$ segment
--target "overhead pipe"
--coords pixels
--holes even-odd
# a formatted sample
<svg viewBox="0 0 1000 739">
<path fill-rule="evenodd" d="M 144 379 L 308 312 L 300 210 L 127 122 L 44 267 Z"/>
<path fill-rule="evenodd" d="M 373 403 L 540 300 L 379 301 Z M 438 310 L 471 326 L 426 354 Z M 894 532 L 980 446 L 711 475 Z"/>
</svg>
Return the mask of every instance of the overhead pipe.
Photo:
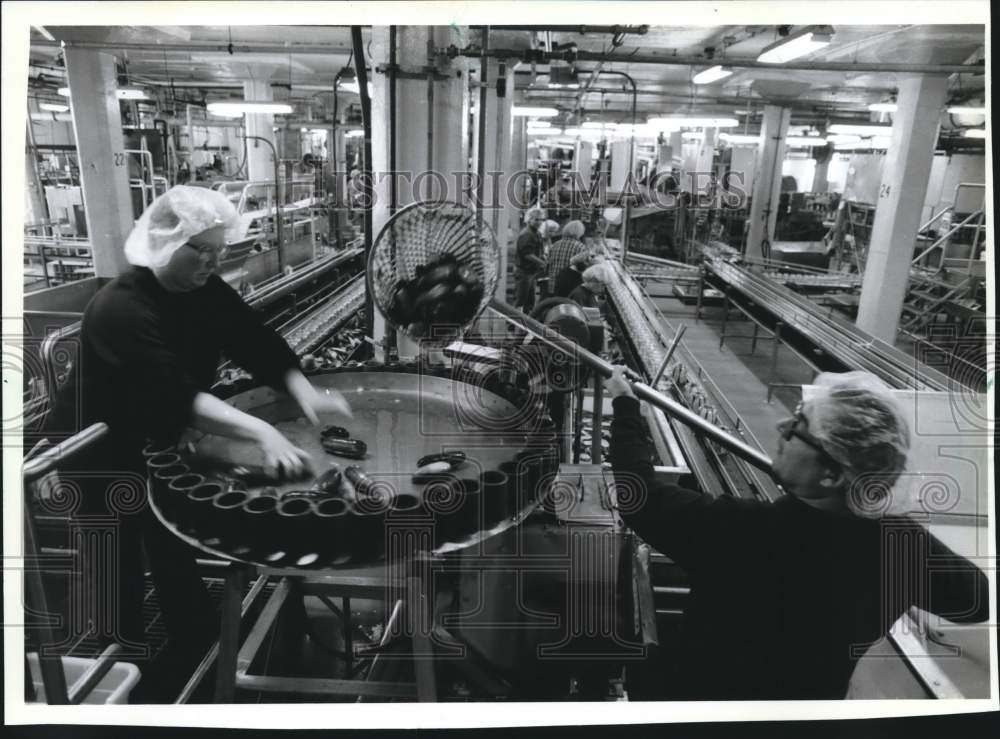
<svg viewBox="0 0 1000 739">
<path fill-rule="evenodd" d="M 508 59 L 518 59 L 526 63 L 548 63 L 552 61 L 563 61 L 572 62 L 583 61 L 674 66 L 704 66 L 713 62 L 736 68 L 767 69 L 774 71 L 815 71 L 932 74 L 976 73 L 985 71 L 982 63 L 946 65 L 862 62 L 858 63 L 832 62 L 788 62 L 780 64 L 763 63 L 755 60 L 730 58 L 710 60 L 703 57 L 685 56 L 666 56 L 647 54 L 614 54 L 582 50 L 548 51 L 529 49 L 497 49 L 485 50 L 468 47 L 461 49 L 451 46 L 438 52 L 450 57 L 461 56 L 476 58 L 486 55 L 491 58 Z"/>
<path fill-rule="evenodd" d="M 102 42 L 86 41 L 52 41 L 37 39 L 30 42 L 32 47 L 71 48 L 116 51 L 185 52 L 219 53 L 228 56 L 235 54 L 280 54 L 284 56 L 291 54 L 299 55 L 304 54 L 327 55 L 340 53 L 346 56 L 351 53 L 351 48 L 341 48 L 331 44 L 294 44 L 272 43 L 235 44 L 201 43 L 149 43 L 106 41 Z"/>
<path fill-rule="evenodd" d="M 576 33 L 580 35 L 585 35 L 589 33 L 600 34 L 620 34 L 645 35 L 650 28 L 646 24 L 637 26 L 605 25 L 592 26 L 588 25 L 526 25 L 490 26 L 491 30 L 498 31 L 524 31 L 570 33 Z M 480 30 L 485 26 L 469 26 L 473 29 Z"/>
</svg>

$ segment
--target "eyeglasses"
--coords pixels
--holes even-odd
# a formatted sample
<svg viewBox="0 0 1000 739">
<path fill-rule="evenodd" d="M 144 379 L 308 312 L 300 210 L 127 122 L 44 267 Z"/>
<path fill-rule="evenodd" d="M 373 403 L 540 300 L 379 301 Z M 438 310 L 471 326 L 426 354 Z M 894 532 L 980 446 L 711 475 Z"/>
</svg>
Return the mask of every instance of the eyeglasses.
<svg viewBox="0 0 1000 739">
<path fill-rule="evenodd" d="M 189 242 L 186 245 L 196 251 L 198 255 L 209 259 L 214 258 L 221 260 L 225 258 L 230 253 L 230 247 L 226 245 L 217 248 L 209 245 L 199 246 Z"/>
<path fill-rule="evenodd" d="M 808 421 L 804 414 L 803 403 L 799 402 L 792 416 L 777 425 L 783 439 L 787 442 L 794 436 L 818 452 L 828 464 L 839 470 L 843 466 L 827 452 L 817 438 L 807 431 Z"/>
</svg>

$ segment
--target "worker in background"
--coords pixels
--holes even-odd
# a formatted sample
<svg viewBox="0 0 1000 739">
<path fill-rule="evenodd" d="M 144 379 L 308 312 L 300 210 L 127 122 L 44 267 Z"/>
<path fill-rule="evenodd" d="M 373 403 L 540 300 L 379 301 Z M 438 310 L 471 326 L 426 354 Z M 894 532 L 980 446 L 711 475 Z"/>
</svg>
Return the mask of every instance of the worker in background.
<svg viewBox="0 0 1000 739">
<path fill-rule="evenodd" d="M 585 249 L 572 257 L 568 266 L 558 272 L 553 280 L 552 296 L 568 298 L 573 291 L 583 283 L 582 273 L 591 266 L 603 260 L 603 256 L 589 249 Z"/>
<path fill-rule="evenodd" d="M 892 624 L 912 605 L 959 622 L 984 621 L 989 613 L 988 581 L 975 565 L 951 551 L 917 523 L 905 517 L 886 515 L 893 484 L 905 468 L 910 442 L 909 426 L 884 384 L 868 373 L 822 374 L 816 379 L 819 391 L 779 425 L 781 436 L 773 463 L 774 475 L 788 495 L 773 503 L 726 496 L 717 498 L 654 480 L 651 449 L 637 401 L 620 368 L 606 384 L 613 398 L 610 457 L 620 498 L 635 501 L 621 510 L 626 523 L 653 547 L 674 560 L 689 575 L 691 591 L 675 653 L 665 656 L 672 668 L 666 678 L 671 699 L 844 699 L 858 657 L 885 636 Z"/>
<path fill-rule="evenodd" d="M 615 277 L 610 265 L 606 262 L 602 261 L 587 268 L 581 275 L 581 284 L 570 292 L 568 297 L 582 307 L 589 308 L 600 308 L 601 304 L 598 299 L 605 294 L 607 284 Z"/>
<path fill-rule="evenodd" d="M 579 220 L 573 220 L 566 223 L 561 230 L 561 238 L 554 242 L 549 251 L 547 259 L 548 267 L 547 272 L 549 280 L 549 292 L 554 294 L 556 278 L 560 271 L 569 267 L 572 258 L 581 253 L 585 253 L 587 249 L 582 240 L 585 230 L 583 222 Z"/>
<path fill-rule="evenodd" d="M 46 428 L 52 433 L 75 431 L 101 421 L 110 426 L 110 435 L 87 459 L 87 469 L 113 476 L 120 473 L 144 480 L 147 471 L 141 451 L 147 440 L 174 443 L 186 428 L 258 445 L 265 468 L 275 477 L 303 475 L 311 469 L 310 457 L 267 422 L 241 411 L 210 393 L 223 354 L 270 386 L 287 392 L 314 425 L 322 414 L 351 415 L 343 396 L 333 390 L 318 391 L 301 373 L 297 357 L 285 341 L 214 272 L 239 227 L 236 211 L 222 194 L 204 189 L 176 185 L 149 205 L 128 238 L 123 251 L 133 267 L 103 287 L 85 308 L 80 337 L 80 356 L 58 397 Z M 207 645 L 217 638 L 218 622 L 195 563 L 195 551 L 164 528 L 144 503 L 136 513 L 102 509 L 108 479 L 101 479 L 101 489 L 89 490 L 83 478 L 83 510 L 118 516 L 118 594 L 102 594 L 100 602 L 118 604 L 117 613 L 98 613 L 94 618 L 115 620 L 120 640 L 143 644 L 144 573 L 141 543 L 145 548 L 180 678 L 190 674 Z"/>
<path fill-rule="evenodd" d="M 542 256 L 544 247 L 541 230 L 546 215 L 541 208 L 530 208 L 525 215 L 525 226 L 518 236 L 516 244 L 515 263 L 515 307 L 530 313 L 535 304 L 537 275 L 545 268 L 546 264 Z"/>
<path fill-rule="evenodd" d="M 548 263 L 551 250 L 555 242 L 559 239 L 561 228 L 557 221 L 549 219 L 544 222 L 540 231 L 542 238 L 543 249 L 542 250 L 542 260 Z M 542 299 L 548 298 L 550 292 L 549 275 L 547 270 L 542 270 L 537 277 L 537 283 L 539 290 L 539 297 Z"/>
</svg>

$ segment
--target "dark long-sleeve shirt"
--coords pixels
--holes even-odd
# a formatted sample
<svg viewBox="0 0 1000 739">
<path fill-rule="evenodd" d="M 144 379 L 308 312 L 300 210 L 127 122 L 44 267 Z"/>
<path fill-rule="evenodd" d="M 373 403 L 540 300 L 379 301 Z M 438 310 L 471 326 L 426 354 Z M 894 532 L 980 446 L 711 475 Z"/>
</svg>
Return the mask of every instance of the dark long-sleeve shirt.
<svg viewBox="0 0 1000 739">
<path fill-rule="evenodd" d="M 985 575 L 966 559 L 955 554 L 917 523 L 901 516 L 875 520 L 817 510 L 790 495 L 771 503 L 712 497 L 675 486 L 654 484 L 649 442 L 634 397 L 615 398 L 610 454 L 617 485 L 638 487 L 637 504 L 622 512 L 626 522 L 649 544 L 678 563 L 689 576 L 691 587 L 674 679 L 683 699 L 843 699 L 857 659 L 912 605 L 958 622 L 985 620 L 988 616 L 988 585 Z"/>
<path fill-rule="evenodd" d="M 561 297 L 569 297 L 573 290 L 582 284 L 582 273 L 576 269 L 570 266 L 563 269 L 556 274 L 551 291 L 554 296 Z"/>
<path fill-rule="evenodd" d="M 525 227 L 518 236 L 516 244 L 515 264 L 518 270 L 527 274 L 535 274 L 541 270 L 540 265 L 528 257 L 535 257 L 541 259 L 543 251 L 543 245 L 541 237 L 538 231 L 529 227 Z"/>
<path fill-rule="evenodd" d="M 201 287 L 187 292 L 169 293 L 147 268 L 132 268 L 102 288 L 88 304 L 83 318 L 78 359 L 46 425 L 54 434 L 71 433 L 100 420 L 111 428 L 111 442 L 117 458 L 135 456 L 147 437 L 172 441 L 191 421 L 194 395 L 211 387 L 223 353 L 250 372 L 258 381 L 283 389 L 283 376 L 289 369 L 298 367 L 298 359 L 281 336 L 263 324 L 259 315 L 219 277 L 214 275 Z"/>
</svg>

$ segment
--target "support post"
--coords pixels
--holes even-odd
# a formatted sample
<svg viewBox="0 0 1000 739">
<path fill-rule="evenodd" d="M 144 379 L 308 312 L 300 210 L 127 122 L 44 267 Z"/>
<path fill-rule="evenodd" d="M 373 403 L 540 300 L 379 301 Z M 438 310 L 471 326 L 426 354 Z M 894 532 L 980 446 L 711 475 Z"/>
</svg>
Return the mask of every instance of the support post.
<svg viewBox="0 0 1000 739">
<path fill-rule="evenodd" d="M 85 211 L 95 273 L 97 277 L 115 277 L 129 267 L 124 254 L 124 244 L 134 225 L 128 170 L 117 89 L 115 61 L 112 55 L 89 49 L 71 47 L 65 47 L 64 54 L 72 102 L 72 113 Z"/>
<path fill-rule="evenodd" d="M 750 209 L 746 256 L 751 259 L 761 259 L 764 255 L 764 242 L 770 245 L 774 239 L 781 183 L 781 169 L 785 154 L 785 142 L 790 120 L 790 109 L 766 104 L 764 112 L 757 164 L 755 168 L 756 177 Z"/>
</svg>

